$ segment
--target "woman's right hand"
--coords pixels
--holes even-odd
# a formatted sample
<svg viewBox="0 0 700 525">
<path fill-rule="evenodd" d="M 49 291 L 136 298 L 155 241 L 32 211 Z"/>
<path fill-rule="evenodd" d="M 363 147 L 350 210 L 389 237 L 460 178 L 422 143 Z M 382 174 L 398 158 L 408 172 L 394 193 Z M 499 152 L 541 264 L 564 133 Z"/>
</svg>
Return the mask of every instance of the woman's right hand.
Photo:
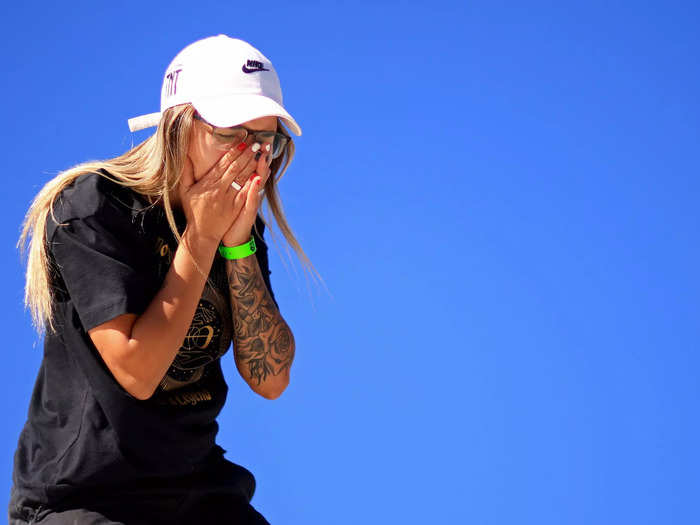
<svg viewBox="0 0 700 525">
<path fill-rule="evenodd" d="M 179 182 L 178 193 L 187 221 L 187 229 L 191 231 L 195 239 L 208 240 L 217 244 L 239 214 L 245 203 L 245 196 L 251 183 L 250 176 L 254 173 L 257 163 L 254 159 L 255 154 L 248 145 L 242 152 L 236 147 L 229 149 L 199 180 L 195 180 L 193 167 L 188 156 L 188 166 L 184 171 Z M 231 184 L 236 180 L 241 182 L 244 177 L 247 181 L 239 192 Z"/>
</svg>

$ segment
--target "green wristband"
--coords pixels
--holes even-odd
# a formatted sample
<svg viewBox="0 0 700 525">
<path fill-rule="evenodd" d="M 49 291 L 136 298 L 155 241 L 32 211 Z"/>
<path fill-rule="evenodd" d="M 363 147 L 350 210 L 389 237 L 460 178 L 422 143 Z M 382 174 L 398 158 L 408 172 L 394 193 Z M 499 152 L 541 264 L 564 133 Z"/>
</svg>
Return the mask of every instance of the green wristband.
<svg viewBox="0 0 700 525">
<path fill-rule="evenodd" d="M 227 247 L 220 243 L 219 252 L 222 257 L 229 260 L 241 259 L 250 256 L 256 252 L 256 244 L 253 236 L 252 235 L 249 241 L 239 246 Z"/>
</svg>

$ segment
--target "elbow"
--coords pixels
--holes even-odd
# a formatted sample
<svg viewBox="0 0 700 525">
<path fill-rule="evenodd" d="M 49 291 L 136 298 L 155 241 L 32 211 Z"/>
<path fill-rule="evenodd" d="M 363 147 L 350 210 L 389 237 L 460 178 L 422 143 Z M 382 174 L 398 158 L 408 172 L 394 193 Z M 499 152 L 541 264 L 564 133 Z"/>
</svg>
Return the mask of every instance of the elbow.
<svg viewBox="0 0 700 525">
<path fill-rule="evenodd" d="M 143 359 L 137 354 L 128 356 L 132 359 L 126 359 L 120 362 L 112 371 L 115 378 L 126 392 L 139 401 L 144 401 L 150 399 L 155 393 L 161 381 L 162 376 L 158 377 L 159 371 L 154 372 L 150 367 L 144 365 Z"/>
<path fill-rule="evenodd" d="M 89 334 L 96 349 L 113 378 L 126 393 L 138 400 L 143 401 L 151 398 L 156 391 L 162 378 L 162 364 L 154 363 L 148 352 L 144 352 L 143 346 L 130 337 L 134 315 L 123 315 L 119 321 L 123 326 L 119 329 L 108 327 L 90 330 Z"/>
<path fill-rule="evenodd" d="M 257 394 L 266 399 L 271 400 L 278 399 L 287 388 L 290 380 L 289 369 L 286 369 L 280 374 L 269 379 L 260 385 L 256 385 L 253 389 Z"/>
<path fill-rule="evenodd" d="M 131 395 L 140 401 L 145 401 L 151 398 L 155 394 L 155 389 L 144 389 L 146 388 L 130 392 Z"/>
<path fill-rule="evenodd" d="M 153 384 L 152 382 L 140 380 L 131 376 L 129 379 L 123 378 L 119 382 L 123 389 L 131 396 L 140 401 L 144 401 L 150 399 L 154 394 L 157 388 L 158 384 Z"/>
<path fill-rule="evenodd" d="M 140 401 L 144 401 L 150 399 L 155 393 L 159 385 L 162 378 L 157 377 L 157 372 L 154 374 L 150 367 L 146 366 L 143 359 L 139 353 L 132 350 L 124 355 L 121 355 L 122 359 L 112 363 L 111 369 L 113 377 L 128 394 Z"/>
<path fill-rule="evenodd" d="M 257 392 L 264 398 L 270 400 L 274 400 L 279 398 L 285 390 L 287 385 L 282 386 L 284 387 L 261 391 Z"/>
</svg>

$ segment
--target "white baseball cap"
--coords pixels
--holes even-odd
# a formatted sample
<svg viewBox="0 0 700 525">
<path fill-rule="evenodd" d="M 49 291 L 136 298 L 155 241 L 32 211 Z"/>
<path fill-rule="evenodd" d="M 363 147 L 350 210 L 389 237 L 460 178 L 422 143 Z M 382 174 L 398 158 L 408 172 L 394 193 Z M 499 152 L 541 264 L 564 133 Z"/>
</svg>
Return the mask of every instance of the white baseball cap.
<svg viewBox="0 0 700 525">
<path fill-rule="evenodd" d="M 161 91 L 161 111 L 129 119 L 129 127 L 132 132 L 158 125 L 162 114 L 168 108 L 187 103 L 191 103 L 204 120 L 217 127 L 229 127 L 239 125 L 247 121 L 266 116 L 279 117 L 294 135 L 301 135 L 301 128 L 283 106 L 282 93 L 277 73 L 269 60 L 259 51 L 246 42 L 222 34 L 197 41 L 187 46 L 175 57 L 166 70 Z"/>
</svg>

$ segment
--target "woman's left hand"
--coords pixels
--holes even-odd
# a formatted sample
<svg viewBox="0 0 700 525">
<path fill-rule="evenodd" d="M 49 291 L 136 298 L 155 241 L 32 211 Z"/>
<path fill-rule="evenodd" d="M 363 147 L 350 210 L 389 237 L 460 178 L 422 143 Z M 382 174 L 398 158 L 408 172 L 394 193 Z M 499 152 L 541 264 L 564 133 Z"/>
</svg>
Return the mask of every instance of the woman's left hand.
<svg viewBox="0 0 700 525">
<path fill-rule="evenodd" d="M 258 160 L 256 170 L 252 177 L 248 180 L 235 197 L 235 206 L 243 205 L 239 214 L 234 220 L 230 228 L 224 235 L 221 242 L 226 246 L 237 246 L 248 242 L 251 236 L 251 231 L 256 219 L 258 210 L 262 199 L 260 193 L 266 182 L 270 174 L 269 164 L 266 158 L 267 154 L 263 145 L 262 154 Z"/>
</svg>

